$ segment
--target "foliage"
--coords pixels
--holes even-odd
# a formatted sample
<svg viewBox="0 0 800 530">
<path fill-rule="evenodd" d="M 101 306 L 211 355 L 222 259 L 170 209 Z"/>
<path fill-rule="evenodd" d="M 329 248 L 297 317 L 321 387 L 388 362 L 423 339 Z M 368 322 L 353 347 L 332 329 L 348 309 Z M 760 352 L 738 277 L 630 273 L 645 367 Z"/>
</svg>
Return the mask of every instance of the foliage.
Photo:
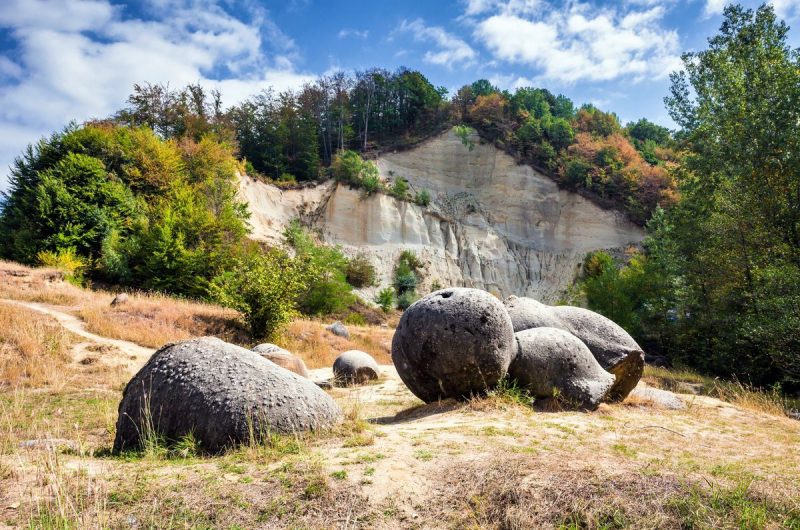
<svg viewBox="0 0 800 530">
<path fill-rule="evenodd" d="M 237 310 L 242 314 L 254 338 L 273 338 L 297 313 L 297 301 L 306 287 L 306 276 L 308 272 L 300 260 L 291 258 L 287 253 L 279 249 L 272 249 L 266 252 L 250 252 L 235 260 L 231 269 L 220 274 L 211 281 L 209 288 L 212 298 L 221 304 Z"/>
<path fill-rule="evenodd" d="M 419 282 L 418 275 L 418 271 L 422 265 L 418 257 L 410 250 L 406 249 L 401 252 L 396 266 L 394 272 L 394 291 L 396 294 L 397 306 L 401 309 L 405 309 L 418 298 L 416 291 Z"/>
<path fill-rule="evenodd" d="M 426 207 L 430 205 L 431 199 L 430 192 L 426 189 L 422 189 L 415 194 L 414 198 L 414 202 L 419 206 Z"/>
<path fill-rule="evenodd" d="M 407 180 L 403 177 L 399 177 L 394 180 L 392 185 L 389 190 L 389 194 L 399 199 L 403 200 L 407 200 L 409 192 L 409 185 Z"/>
<path fill-rule="evenodd" d="M 357 288 L 367 287 L 375 284 L 376 280 L 376 270 L 364 253 L 361 253 L 347 260 L 346 273 L 346 279 L 349 284 Z"/>
<path fill-rule="evenodd" d="M 416 301 L 420 299 L 415 290 L 408 290 L 398 295 L 397 300 L 397 307 L 402 310 L 406 309 Z"/>
<path fill-rule="evenodd" d="M 363 160 L 361 156 L 355 151 L 347 150 L 336 154 L 333 160 L 331 167 L 332 174 L 336 180 L 364 190 L 369 194 L 379 191 L 383 187 L 377 167 L 374 162 Z"/>
<path fill-rule="evenodd" d="M 63 248 L 56 252 L 52 251 L 42 251 L 37 254 L 38 263 L 46 267 L 56 268 L 65 274 L 65 279 L 71 283 L 78 285 L 83 284 L 83 275 L 87 264 L 85 259 L 77 255 L 74 248 Z"/>
<path fill-rule="evenodd" d="M 302 265 L 304 272 L 304 287 L 298 297 L 298 306 L 303 313 L 309 315 L 327 314 L 344 311 L 354 300 L 351 287 L 346 280 L 348 261 L 339 248 L 317 243 L 308 231 L 303 228 L 297 221 L 293 221 L 286 229 L 284 235 L 288 245 L 294 250 L 296 258 Z"/>
<path fill-rule="evenodd" d="M 800 195 L 800 53 L 787 47 L 787 25 L 776 20 L 772 7 L 765 5 L 755 11 L 729 5 L 719 34 L 709 40 L 709 49 L 684 56 L 684 71 L 672 76 L 671 96 L 665 100 L 673 118 L 679 125 L 685 156 L 678 171 L 682 201 L 667 212 L 657 209 L 649 224 L 644 255 L 636 256 L 622 269 L 612 266 L 603 258 L 590 261 L 584 286 L 590 306 L 616 318 L 651 349 L 668 353 L 676 360 L 715 375 L 734 376 L 746 383 L 764 387 L 778 384 L 784 391 L 800 391 Z M 655 142 L 652 127 L 638 127 L 637 138 Z"/>
<path fill-rule="evenodd" d="M 474 150 L 475 144 L 471 137 L 475 133 L 474 129 L 468 126 L 464 125 L 458 125 L 453 129 L 456 135 L 461 141 L 464 146 L 470 151 Z"/>
<path fill-rule="evenodd" d="M 25 263 L 36 263 L 40 252 L 62 253 L 70 249 L 85 262 L 87 277 L 199 297 L 204 296 L 207 282 L 225 266 L 233 249 L 245 238 L 246 208 L 236 200 L 235 175 L 239 166 L 229 145 L 206 137 L 202 139 L 160 140 L 150 129 L 122 127 L 104 123 L 92 123 L 81 127 L 71 126 L 31 147 L 15 161 L 0 220 L 0 255 Z"/>
<path fill-rule="evenodd" d="M 381 290 L 376 294 L 375 302 L 382 308 L 384 312 L 390 311 L 395 304 L 395 293 L 393 287 L 387 287 Z"/>
</svg>

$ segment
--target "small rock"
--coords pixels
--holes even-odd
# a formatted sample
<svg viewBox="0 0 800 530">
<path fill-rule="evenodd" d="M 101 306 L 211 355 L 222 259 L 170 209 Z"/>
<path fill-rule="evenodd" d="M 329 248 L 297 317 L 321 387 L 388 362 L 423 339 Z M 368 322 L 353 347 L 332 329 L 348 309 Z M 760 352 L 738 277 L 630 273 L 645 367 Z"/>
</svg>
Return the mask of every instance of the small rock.
<svg viewBox="0 0 800 530">
<path fill-rule="evenodd" d="M 351 337 L 348 330 L 341 321 L 337 321 L 332 324 L 326 327 L 327 330 L 331 332 L 335 335 L 348 339 Z"/>
<path fill-rule="evenodd" d="M 795 420 L 800 420 L 800 411 L 796 410 L 792 410 L 787 413 L 789 417 Z"/>
<path fill-rule="evenodd" d="M 305 364 L 301 359 L 290 352 L 274 344 L 268 343 L 264 343 L 256 346 L 252 351 L 256 352 L 266 359 L 276 364 L 281 367 L 291 371 L 306 378 L 310 377 Z"/>
<path fill-rule="evenodd" d="M 130 300 L 128 294 L 124 293 L 120 293 L 115 296 L 110 305 L 113 307 L 115 307 L 126 303 Z"/>
<path fill-rule="evenodd" d="M 640 383 L 629 395 L 640 400 L 648 401 L 661 408 L 672 410 L 681 410 L 687 407 L 681 398 L 672 392 L 651 387 Z"/>
<path fill-rule="evenodd" d="M 72 440 L 53 438 L 48 438 L 44 439 L 38 439 L 26 440 L 19 443 L 19 448 L 32 450 L 39 449 L 44 449 L 53 450 L 62 449 L 77 450 L 78 444 Z"/>
<path fill-rule="evenodd" d="M 380 374 L 379 366 L 373 357 L 367 353 L 359 350 L 351 350 L 345 352 L 338 356 L 333 365 L 334 380 L 340 384 L 362 384 L 372 380 L 376 380 Z"/>
</svg>

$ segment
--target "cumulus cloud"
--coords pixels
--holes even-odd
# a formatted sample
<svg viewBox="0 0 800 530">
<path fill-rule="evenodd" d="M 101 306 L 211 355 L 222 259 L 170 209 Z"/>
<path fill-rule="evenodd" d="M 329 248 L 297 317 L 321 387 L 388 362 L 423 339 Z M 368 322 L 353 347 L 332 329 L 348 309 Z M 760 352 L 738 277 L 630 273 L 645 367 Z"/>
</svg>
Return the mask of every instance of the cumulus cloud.
<svg viewBox="0 0 800 530">
<path fill-rule="evenodd" d="M 437 49 L 427 51 L 422 59 L 426 62 L 451 68 L 458 63 L 469 64 L 475 60 L 477 53 L 463 40 L 438 26 L 426 26 L 422 18 L 411 21 L 403 20 L 393 33 L 411 33 L 416 41 L 434 44 Z"/>
<path fill-rule="evenodd" d="M 148 6 L 159 18 L 133 18 L 107 0 L 6 0 L 0 14 L 0 26 L 14 42 L 14 53 L 0 57 L 0 188 L 10 162 L 26 145 L 74 120 L 79 122 L 96 117 L 106 117 L 122 106 L 134 83 L 142 82 L 163 83 L 176 87 L 198 82 L 208 87 L 221 89 L 228 105 L 270 86 L 282 89 L 298 86 L 313 77 L 297 71 L 294 65 L 296 53 L 294 43 L 269 20 L 263 10 L 253 10 L 249 22 L 244 22 L 228 13 L 213 0 L 150 0 Z"/>
<path fill-rule="evenodd" d="M 625 77 L 635 81 L 663 78 L 680 65 L 679 58 L 680 47 L 677 32 L 660 27 L 665 11 L 661 5 L 649 8 L 599 8 L 586 4 L 570 4 L 564 9 L 555 9 L 543 4 L 536 13 L 528 16 L 508 9 L 512 2 L 499 8 L 490 8 L 475 25 L 474 36 L 486 46 L 496 59 L 514 64 L 528 65 L 541 71 L 540 78 L 565 83 L 581 81 L 608 81 Z"/>
</svg>

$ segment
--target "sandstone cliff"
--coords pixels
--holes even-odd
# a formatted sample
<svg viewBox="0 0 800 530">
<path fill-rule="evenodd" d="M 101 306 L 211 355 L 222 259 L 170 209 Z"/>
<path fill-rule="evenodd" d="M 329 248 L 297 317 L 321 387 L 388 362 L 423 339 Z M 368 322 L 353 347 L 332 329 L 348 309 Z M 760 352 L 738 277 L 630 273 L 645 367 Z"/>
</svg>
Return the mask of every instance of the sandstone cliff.
<svg viewBox="0 0 800 530">
<path fill-rule="evenodd" d="M 642 240 L 643 230 L 626 220 L 620 213 L 603 209 L 581 196 L 558 188 L 552 180 L 529 167 L 517 165 L 511 157 L 490 145 L 480 145 L 476 137 L 474 150 L 469 150 L 451 130 L 411 150 L 382 156 L 376 161 L 384 179 L 406 178 L 414 191 L 428 189 L 433 199 L 431 205 L 425 208 L 381 194 L 363 198 L 361 192 L 329 182 L 300 190 L 284 190 L 244 177 L 240 186 L 243 198 L 250 203 L 254 238 L 278 243 L 283 228 L 292 218 L 298 218 L 318 230 L 327 242 L 341 245 L 346 254 L 365 253 L 377 268 L 382 287 L 389 284 L 398 253 L 405 249 L 412 249 L 425 263 L 424 279 L 420 292 L 425 293 L 435 284 L 480 287 L 503 297 L 512 294 L 531 296 L 544 301 L 554 301 L 573 283 L 586 252 L 599 249 L 621 249 Z"/>
</svg>

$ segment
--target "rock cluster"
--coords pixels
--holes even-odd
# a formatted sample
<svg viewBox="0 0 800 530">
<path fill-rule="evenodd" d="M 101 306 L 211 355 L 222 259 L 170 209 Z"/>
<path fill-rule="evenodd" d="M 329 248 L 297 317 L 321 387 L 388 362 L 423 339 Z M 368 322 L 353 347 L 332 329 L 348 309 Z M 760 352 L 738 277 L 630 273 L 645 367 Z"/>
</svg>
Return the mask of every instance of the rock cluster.
<svg viewBox="0 0 800 530">
<path fill-rule="evenodd" d="M 607 318 L 582 308 L 544 305 L 532 299 L 511 297 L 502 303 L 485 291 L 466 288 L 449 288 L 432 293 L 416 302 L 404 312 L 393 339 L 392 358 L 402 380 L 415 395 L 427 402 L 448 398 L 463 399 L 493 389 L 506 375 L 537 398 L 558 396 L 563 402 L 580 408 L 593 409 L 602 401 L 622 400 L 637 385 L 643 371 L 643 351 L 627 333 Z"/>
<path fill-rule="evenodd" d="M 229 445 L 240 443 L 271 433 L 289 433 L 324 428 L 338 422 L 342 412 L 332 398 L 312 382 L 269 361 L 257 353 L 210 337 L 204 337 L 165 346 L 154 354 L 148 362 L 126 386 L 119 409 L 114 446 L 114 452 L 140 447 L 150 435 L 169 440 L 178 440 L 191 433 L 205 451 L 216 452 Z"/>
</svg>

